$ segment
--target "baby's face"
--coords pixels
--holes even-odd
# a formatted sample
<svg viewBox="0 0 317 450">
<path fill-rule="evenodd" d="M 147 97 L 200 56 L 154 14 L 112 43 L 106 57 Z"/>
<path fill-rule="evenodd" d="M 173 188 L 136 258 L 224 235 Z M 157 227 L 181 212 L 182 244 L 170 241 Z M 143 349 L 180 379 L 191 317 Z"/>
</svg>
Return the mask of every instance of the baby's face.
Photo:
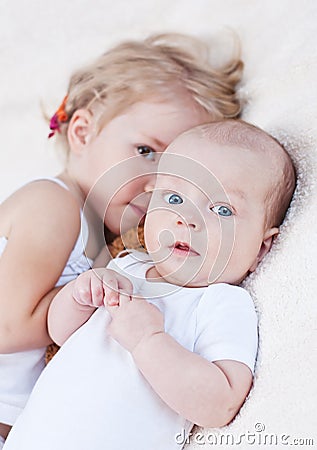
<svg viewBox="0 0 317 450">
<path fill-rule="evenodd" d="M 154 261 L 158 276 L 173 284 L 191 286 L 206 286 L 214 282 L 240 283 L 245 276 L 256 267 L 264 238 L 265 206 L 265 197 L 271 184 L 271 162 L 263 152 L 252 152 L 242 148 L 212 143 L 193 134 L 188 133 L 176 139 L 162 156 L 159 166 L 159 173 L 145 222 L 145 239 L 147 248 Z"/>
</svg>

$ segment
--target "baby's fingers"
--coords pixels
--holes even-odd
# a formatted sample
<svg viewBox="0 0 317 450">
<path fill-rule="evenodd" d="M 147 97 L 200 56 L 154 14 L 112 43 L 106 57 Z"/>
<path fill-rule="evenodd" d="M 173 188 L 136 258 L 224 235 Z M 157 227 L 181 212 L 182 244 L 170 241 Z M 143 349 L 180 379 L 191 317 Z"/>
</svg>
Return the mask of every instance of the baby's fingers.
<svg viewBox="0 0 317 450">
<path fill-rule="evenodd" d="M 90 279 L 90 283 L 91 301 L 92 306 L 98 307 L 103 305 L 104 297 L 104 287 L 102 281 L 102 280 L 98 274 L 94 274 Z"/>
<path fill-rule="evenodd" d="M 129 296 L 133 294 L 133 286 L 130 280 L 126 277 L 120 274 L 117 274 L 117 277 L 118 287 L 121 293 L 124 293 L 128 295 Z"/>
<path fill-rule="evenodd" d="M 120 292 L 119 295 L 119 306 L 123 306 L 123 305 L 128 303 L 132 300 L 130 295 L 124 292 Z"/>
<path fill-rule="evenodd" d="M 121 307 L 130 302 L 132 298 L 128 295 L 124 293 L 120 292 L 118 292 L 117 301 L 109 301 L 105 302 L 105 306 L 113 319 L 120 310 L 121 312 Z"/>
<path fill-rule="evenodd" d="M 104 283 L 104 293 L 105 291 L 104 302 L 105 306 L 111 306 L 111 307 L 120 305 L 119 304 L 119 291 L 118 284 L 116 279 L 107 279 Z"/>
<path fill-rule="evenodd" d="M 92 305 L 91 282 L 90 284 L 91 275 L 90 271 L 82 274 L 78 276 L 78 278 L 74 281 L 73 282 L 73 291 L 72 293 L 73 297 L 76 301 L 78 303 L 82 305 Z"/>
<path fill-rule="evenodd" d="M 103 277 L 103 281 L 105 293 L 104 303 L 110 306 L 119 306 L 120 302 L 119 296 L 122 292 L 128 295 L 132 294 L 133 288 L 132 283 L 124 276 L 112 270 L 107 270 Z"/>
</svg>

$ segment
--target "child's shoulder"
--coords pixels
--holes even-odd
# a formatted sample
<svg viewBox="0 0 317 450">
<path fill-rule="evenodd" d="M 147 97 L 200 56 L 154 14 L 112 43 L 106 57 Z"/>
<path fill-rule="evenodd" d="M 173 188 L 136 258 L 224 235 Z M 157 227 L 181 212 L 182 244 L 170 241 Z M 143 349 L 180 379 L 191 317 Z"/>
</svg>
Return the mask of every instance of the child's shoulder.
<svg viewBox="0 0 317 450">
<path fill-rule="evenodd" d="M 41 224 L 49 229 L 60 224 L 67 225 L 67 229 L 73 227 L 77 235 L 80 227 L 80 208 L 78 203 L 72 194 L 65 188 L 59 184 L 45 179 L 41 179 L 30 182 L 24 185 L 18 189 L 0 205 L 0 236 L 6 236 L 8 237 L 13 228 L 19 227 L 23 227 L 27 230 L 29 226 L 33 226 L 37 224 Z"/>
<path fill-rule="evenodd" d="M 63 184 L 55 182 L 50 179 L 37 179 L 26 184 L 13 193 L 8 199 L 8 203 L 14 205 L 18 202 L 19 207 L 14 210 L 30 207 L 35 209 L 36 205 L 44 209 L 48 209 L 52 211 L 67 213 L 66 209 L 62 209 L 63 206 L 72 209 L 78 213 L 79 209 L 79 204 L 69 190 Z"/>
</svg>

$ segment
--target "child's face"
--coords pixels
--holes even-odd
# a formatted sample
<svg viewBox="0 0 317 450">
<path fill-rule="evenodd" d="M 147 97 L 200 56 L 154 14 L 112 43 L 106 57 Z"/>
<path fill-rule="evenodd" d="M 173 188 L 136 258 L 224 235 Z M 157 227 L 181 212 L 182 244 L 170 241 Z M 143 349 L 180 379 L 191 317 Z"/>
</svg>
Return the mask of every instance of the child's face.
<svg viewBox="0 0 317 450">
<path fill-rule="evenodd" d="M 272 182 L 270 160 L 263 154 L 239 148 L 209 142 L 192 134 L 186 133 L 175 141 L 161 158 L 157 180 L 145 224 L 145 240 L 147 248 L 153 259 L 159 277 L 176 285 L 197 286 L 205 286 L 214 282 L 224 282 L 238 285 L 249 271 L 253 271 L 270 246 L 277 229 L 264 230 L 265 214 L 265 197 Z"/>
<path fill-rule="evenodd" d="M 158 100 L 136 103 L 107 123 L 98 135 L 91 136 L 80 159 L 78 179 L 85 194 L 92 203 L 99 216 L 103 218 L 108 229 L 117 234 L 137 225 L 146 212 L 151 195 L 148 188 L 154 185 L 159 157 L 159 152 L 163 152 L 170 143 L 177 135 L 194 126 L 211 120 L 210 116 L 201 109 L 193 105 L 192 101 L 176 96 L 174 101 L 162 101 Z"/>
</svg>

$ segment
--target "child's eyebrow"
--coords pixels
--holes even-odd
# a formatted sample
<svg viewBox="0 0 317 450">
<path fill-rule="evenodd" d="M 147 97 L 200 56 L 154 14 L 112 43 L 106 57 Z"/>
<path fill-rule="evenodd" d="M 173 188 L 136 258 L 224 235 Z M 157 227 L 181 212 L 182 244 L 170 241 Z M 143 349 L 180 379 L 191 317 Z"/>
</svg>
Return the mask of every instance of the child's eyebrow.
<svg viewBox="0 0 317 450">
<path fill-rule="evenodd" d="M 156 146 L 162 149 L 165 149 L 168 145 L 157 138 L 150 136 L 145 135 L 144 137 L 149 140 L 155 144 L 155 146 Z"/>
</svg>

